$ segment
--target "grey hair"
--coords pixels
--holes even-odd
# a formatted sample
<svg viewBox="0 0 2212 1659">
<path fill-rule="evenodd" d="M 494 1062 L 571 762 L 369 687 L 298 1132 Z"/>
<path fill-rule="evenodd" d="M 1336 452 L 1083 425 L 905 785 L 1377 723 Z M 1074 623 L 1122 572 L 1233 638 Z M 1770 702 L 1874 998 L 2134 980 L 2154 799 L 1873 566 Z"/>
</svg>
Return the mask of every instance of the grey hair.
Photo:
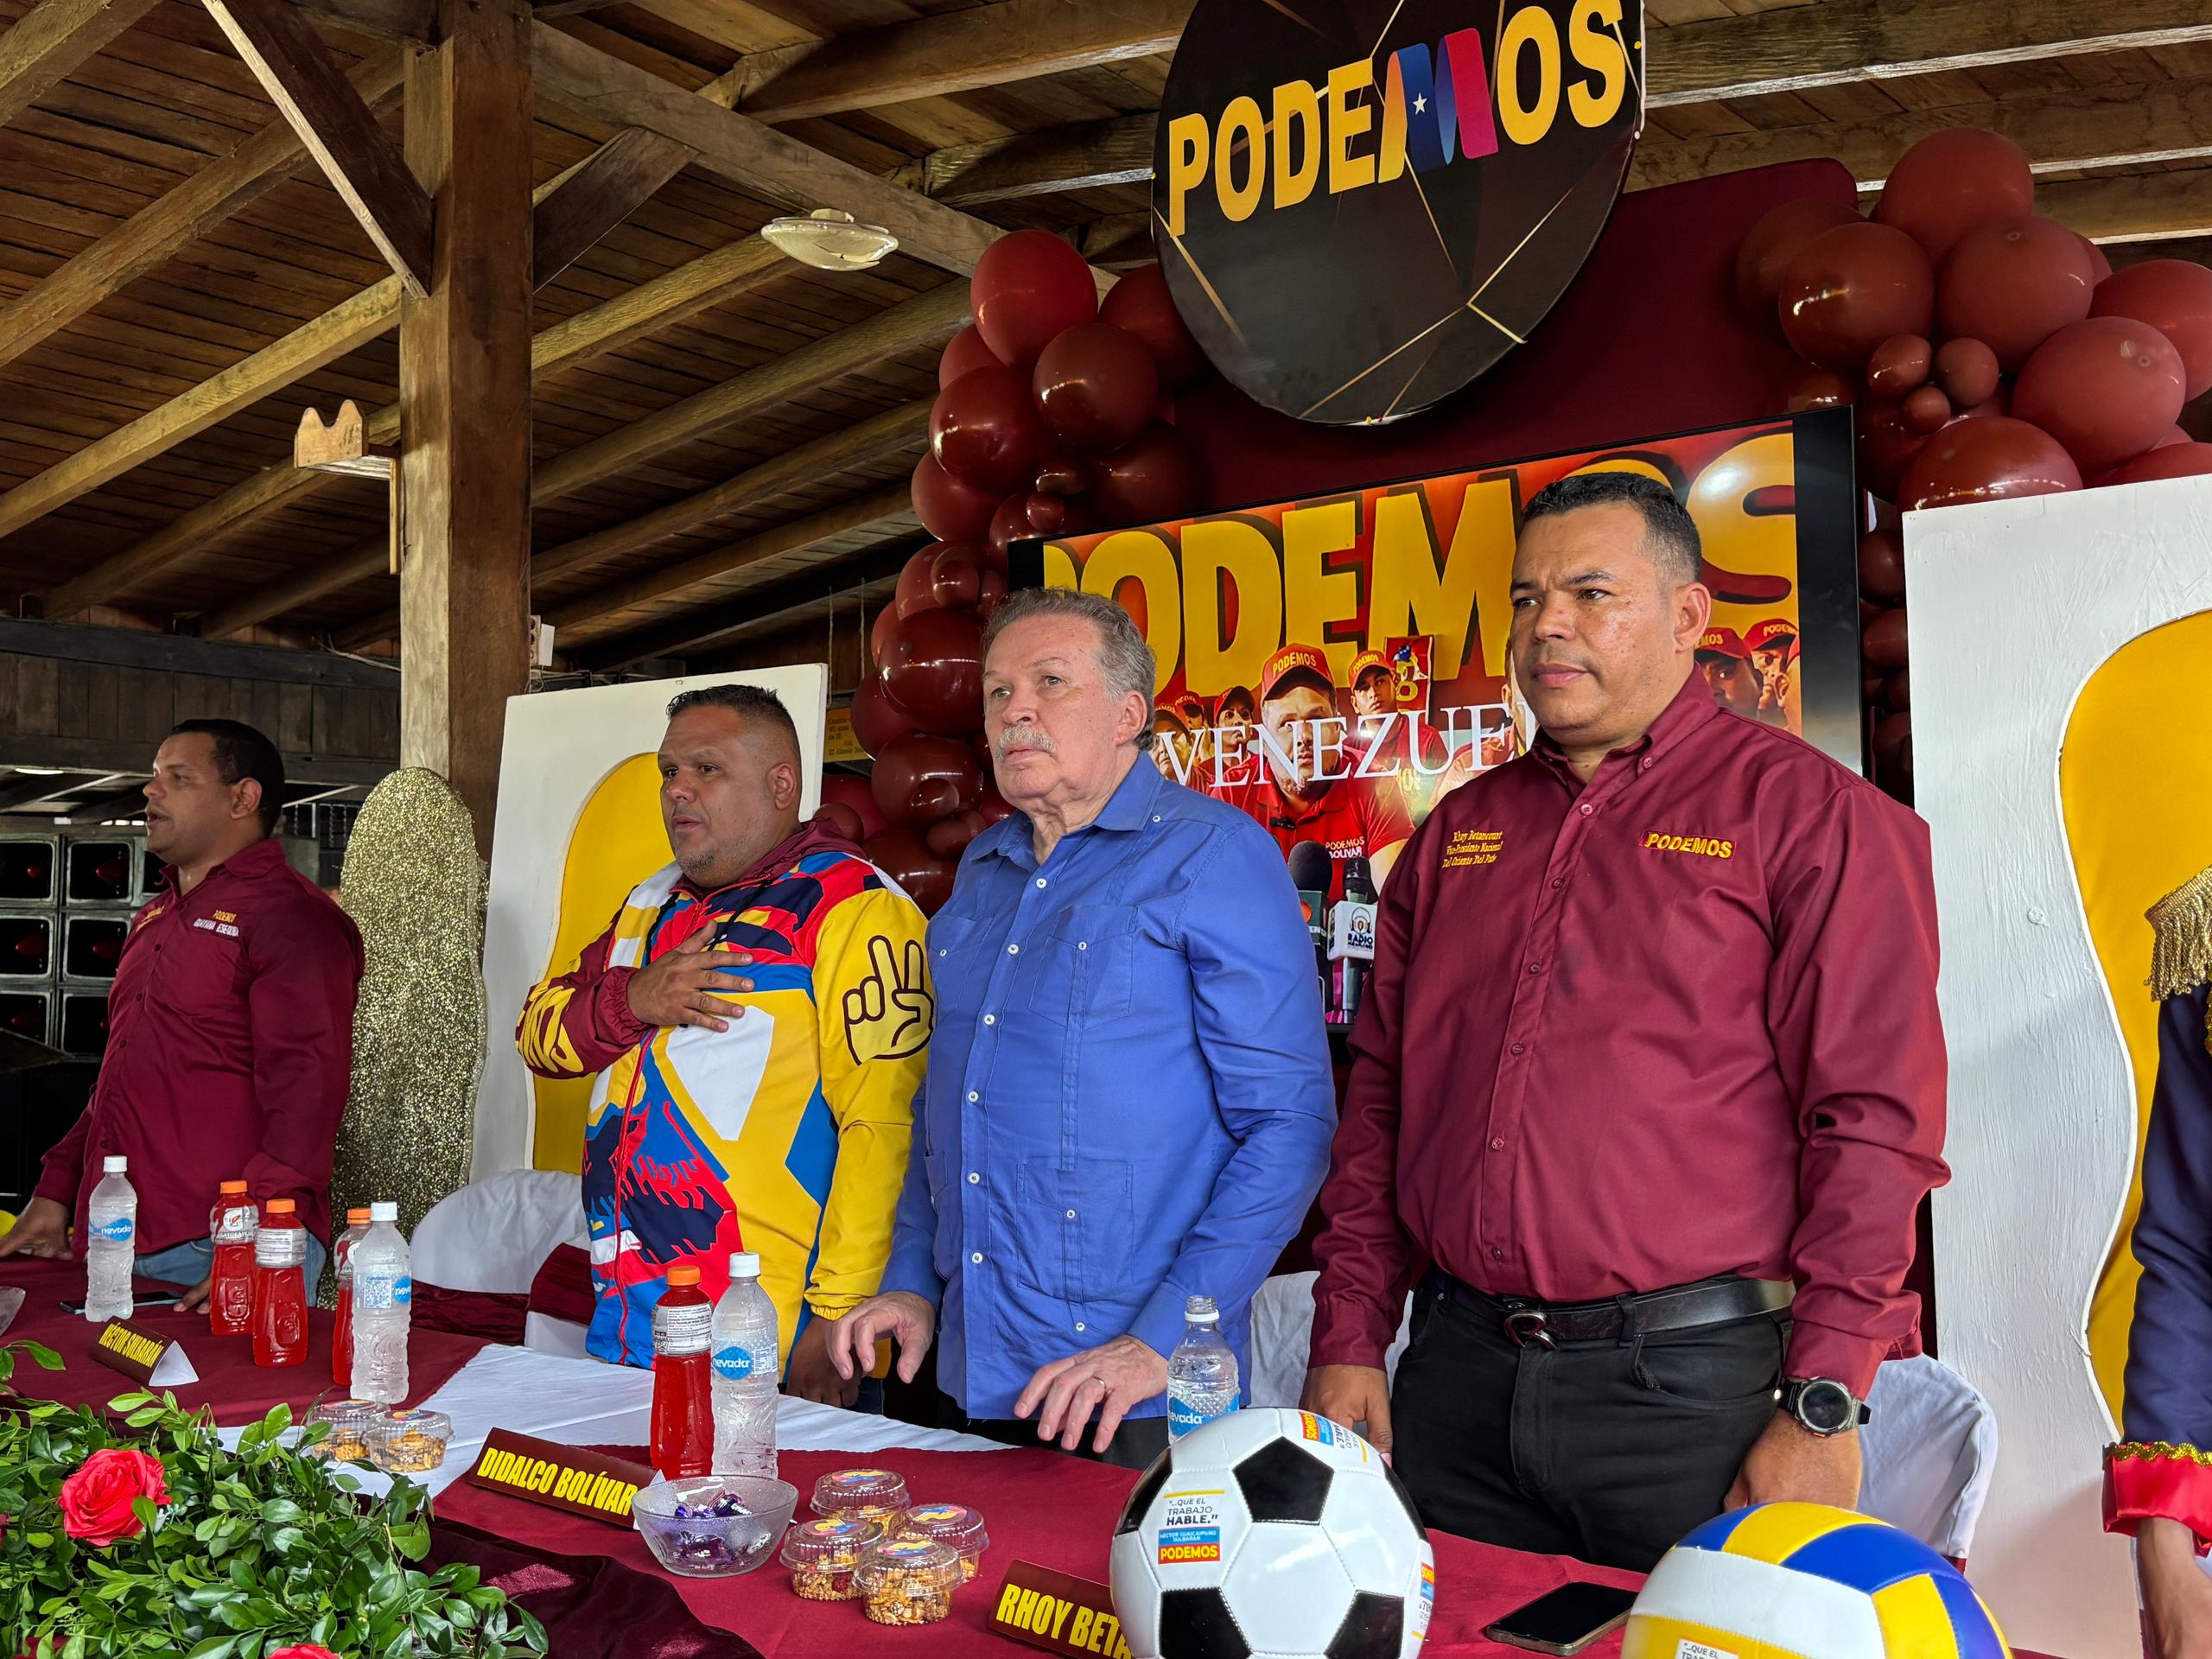
<svg viewBox="0 0 2212 1659">
<path fill-rule="evenodd" d="M 1075 617 L 1091 622 L 1099 636 L 1096 654 L 1111 696 L 1117 700 L 1135 691 L 1145 702 L 1144 721 L 1135 741 L 1140 749 L 1150 749 L 1155 739 L 1151 725 L 1157 664 L 1154 654 L 1130 614 L 1111 599 L 1069 588 L 1044 587 L 1018 590 L 1003 601 L 989 618 L 983 632 L 982 648 L 986 659 L 995 642 L 1011 625 L 1034 617 Z"/>
</svg>

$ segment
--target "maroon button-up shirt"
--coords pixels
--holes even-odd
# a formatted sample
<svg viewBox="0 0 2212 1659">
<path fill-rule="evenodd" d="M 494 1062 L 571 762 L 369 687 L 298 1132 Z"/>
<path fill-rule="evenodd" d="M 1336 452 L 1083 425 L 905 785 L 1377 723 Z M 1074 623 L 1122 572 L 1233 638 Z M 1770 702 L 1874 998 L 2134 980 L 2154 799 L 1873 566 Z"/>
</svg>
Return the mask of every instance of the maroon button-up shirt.
<svg viewBox="0 0 2212 1659">
<path fill-rule="evenodd" d="M 1796 738 L 1721 711 L 1694 676 L 1641 741 L 1607 757 L 1586 785 L 1548 744 L 1446 795 L 1402 855 L 1381 902 L 1376 973 L 1351 1037 L 1354 1062 L 1323 1205 L 1313 1361 L 1380 1366 L 1422 1257 L 1484 1292 L 1566 1302 L 1648 1292 L 1724 1273 L 1796 1282 L 1789 1375 L 1834 1376 L 1864 1395 L 1882 1358 L 1917 1351 L 1917 1299 L 1903 1290 L 1919 1200 L 1941 1180 L 1947 1062 L 1936 999 L 1936 921 L 1925 826 L 1912 814 Z"/>
<path fill-rule="evenodd" d="M 47 1155 L 36 1195 L 74 1208 L 79 1237 L 105 1155 L 125 1155 L 138 1201 L 137 1249 L 143 1255 L 206 1236 L 220 1181 L 243 1178 L 257 1200 L 292 1197 L 306 1227 L 328 1240 L 328 1184 L 351 1071 L 353 1016 L 365 957 L 355 925 L 323 892 L 287 866 L 280 842 L 268 838 L 213 868 L 188 896 L 177 893 L 173 869 L 164 872 L 164 890 L 135 916 L 110 995 L 108 1043 L 91 1102 L 76 1125 Z"/>
</svg>

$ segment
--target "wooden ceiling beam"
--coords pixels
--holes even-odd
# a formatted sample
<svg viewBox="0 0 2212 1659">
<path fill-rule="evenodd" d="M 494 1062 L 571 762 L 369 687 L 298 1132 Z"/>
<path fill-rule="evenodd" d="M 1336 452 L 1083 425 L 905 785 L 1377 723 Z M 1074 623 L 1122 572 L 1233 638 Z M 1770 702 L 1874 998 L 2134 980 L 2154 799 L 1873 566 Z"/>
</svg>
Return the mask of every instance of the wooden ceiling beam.
<svg viewBox="0 0 2212 1659">
<path fill-rule="evenodd" d="M 1071 190 L 1150 181 L 1153 175 L 1158 115 L 1149 111 L 939 149 L 893 175 L 896 181 L 948 204 L 965 207 Z"/>
<path fill-rule="evenodd" d="M 340 69 L 306 16 L 290 0 L 203 0 L 203 3 L 410 296 L 420 299 L 429 294 L 434 235 L 432 200 L 377 118 Z"/>
<path fill-rule="evenodd" d="M 2212 39 L 2212 8 L 2174 4 L 2173 0 L 2101 0 L 2080 7 L 2039 0 L 1822 0 L 1819 3 L 1681 24 L 1647 34 L 1647 105 L 1662 107 L 2081 54 L 2155 48 Z"/>
<path fill-rule="evenodd" d="M 816 570 L 751 591 L 728 604 L 679 618 L 652 630 L 618 637 L 576 654 L 580 665 L 595 671 L 611 671 L 648 658 L 671 655 L 769 626 L 792 612 L 819 605 L 829 599 L 847 597 L 873 583 L 893 578 L 921 542 L 908 537 L 851 559 L 827 562 Z"/>
<path fill-rule="evenodd" d="M 615 556 L 687 533 L 754 502 L 765 500 L 925 441 L 933 399 L 923 398 L 883 411 L 798 446 L 694 495 L 536 554 L 532 563 L 533 582 L 543 582 L 594 566 Z"/>
<path fill-rule="evenodd" d="M 684 168 L 694 154 L 688 147 L 641 128 L 624 129 L 563 176 L 557 189 L 537 204 L 533 219 L 533 288 L 543 287 L 626 219 Z"/>
<path fill-rule="evenodd" d="M 2147 172 L 2121 176 L 2041 182 L 2037 192 L 2037 210 L 2096 242 L 2132 243 L 2201 237 L 2212 232 L 2212 168 Z"/>
<path fill-rule="evenodd" d="M 297 0 L 298 10 L 318 23 L 385 42 L 420 47 L 429 43 L 435 32 L 435 0 Z"/>
<path fill-rule="evenodd" d="M 1635 190 L 1787 162 L 1833 157 L 1850 168 L 1862 192 L 1878 189 L 1899 156 L 1922 137 L 1957 127 L 1995 130 L 2019 145 L 2039 172 L 2123 165 L 2145 167 L 2212 155 L 2212 77 L 2033 95 L 1924 111 L 1904 111 L 1871 120 L 1824 122 L 1762 131 L 1675 139 L 1649 132 L 1639 144 L 1630 168 L 1629 188 Z"/>
<path fill-rule="evenodd" d="M 306 158 L 306 148 L 289 120 L 279 119 L 240 143 L 229 155 L 207 164 L 68 260 L 0 311 L 0 365 L 7 364 L 159 265 L 279 183 Z M 390 49 L 357 64 L 348 80 L 373 113 L 396 102 L 404 67 L 404 53 Z"/>
<path fill-rule="evenodd" d="M 964 92 L 1173 50 L 1192 10 L 1193 0 L 1001 0 L 995 3 L 836 35 L 826 41 L 748 54 L 708 90 L 708 95 L 760 120 L 787 122 Z"/>
<path fill-rule="evenodd" d="M 4 126 L 150 11 L 158 0 L 41 0 L 0 35 L 0 126 Z"/>
<path fill-rule="evenodd" d="M 318 563 L 300 568 L 283 579 L 250 591 L 200 620 L 200 637 L 217 640 L 312 602 L 323 595 L 389 574 L 391 540 L 388 530 L 337 555 L 325 555 Z"/>
<path fill-rule="evenodd" d="M 642 127 L 696 150 L 699 165 L 748 190 L 803 210 L 827 205 L 889 230 L 909 256 L 963 276 L 971 274 L 983 250 L 1001 233 L 997 228 L 832 157 L 791 137 L 540 22 L 536 25 L 534 68 L 537 94 L 613 127 Z"/>
</svg>

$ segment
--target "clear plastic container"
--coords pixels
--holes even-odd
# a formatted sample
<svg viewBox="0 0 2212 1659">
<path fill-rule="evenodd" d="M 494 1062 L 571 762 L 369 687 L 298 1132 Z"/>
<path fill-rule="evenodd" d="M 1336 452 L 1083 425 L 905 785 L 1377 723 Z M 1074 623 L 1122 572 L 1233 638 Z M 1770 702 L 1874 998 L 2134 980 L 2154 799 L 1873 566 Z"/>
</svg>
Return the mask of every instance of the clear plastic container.
<svg viewBox="0 0 2212 1659">
<path fill-rule="evenodd" d="M 853 1579 L 865 1551 L 885 1538 L 885 1529 L 879 1522 L 831 1516 L 795 1524 L 783 1540 L 779 1558 L 790 1570 L 792 1591 L 804 1599 L 822 1601 L 849 1600 L 856 1594 Z"/>
<path fill-rule="evenodd" d="M 811 1506 L 816 1515 L 861 1519 L 882 1523 L 889 1533 L 898 1531 L 897 1522 L 910 1502 L 906 1481 L 896 1472 L 879 1468 L 855 1468 L 826 1474 L 816 1483 Z"/>
<path fill-rule="evenodd" d="M 310 1408 L 304 1420 L 304 1427 L 321 1423 L 330 1426 L 328 1437 L 305 1448 L 305 1455 L 347 1461 L 367 1460 L 371 1455 L 372 1440 L 385 1415 L 385 1408 L 377 1402 L 354 1399 L 325 1401 Z"/>
<path fill-rule="evenodd" d="M 962 1565 L 963 1581 L 976 1577 L 982 1556 L 990 1543 L 982 1513 L 963 1506 L 948 1503 L 928 1503 L 908 1507 L 898 1532 L 901 1538 L 918 1537 L 945 1545 L 954 1550 Z"/>
<path fill-rule="evenodd" d="M 656 1482 L 635 1494 L 632 1511 L 633 1522 L 658 1560 L 671 1572 L 687 1577 L 722 1577 L 750 1573 L 767 1561 L 791 1519 L 799 1497 L 795 1488 L 778 1479 L 733 1475 Z"/>
<path fill-rule="evenodd" d="M 867 1552 L 855 1574 L 855 1582 L 869 1619 L 886 1625 L 913 1626 L 941 1622 L 950 1618 L 954 1593 L 965 1580 L 957 1553 L 949 1546 L 925 1539 L 902 1538 L 878 1543 Z"/>
<path fill-rule="evenodd" d="M 389 1410 L 372 1423 L 370 1440 L 370 1458 L 377 1467 L 393 1473 L 423 1473 L 441 1467 L 453 1432 L 451 1419 L 443 1412 L 418 1408 Z"/>
</svg>

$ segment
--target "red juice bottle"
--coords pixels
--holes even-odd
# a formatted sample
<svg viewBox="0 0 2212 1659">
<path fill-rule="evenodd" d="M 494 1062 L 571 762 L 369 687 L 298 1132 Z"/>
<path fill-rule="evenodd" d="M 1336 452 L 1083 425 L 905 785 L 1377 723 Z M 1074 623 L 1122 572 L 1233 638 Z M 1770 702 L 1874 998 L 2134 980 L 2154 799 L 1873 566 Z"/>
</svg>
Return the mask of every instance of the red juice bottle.
<svg viewBox="0 0 2212 1659">
<path fill-rule="evenodd" d="M 255 1364 L 267 1368 L 302 1363 L 308 1357 L 308 1337 L 303 1268 L 307 1233 L 296 1215 L 295 1200 L 277 1198 L 268 1202 L 255 1242 L 256 1279 L 251 1322 Z"/>
<path fill-rule="evenodd" d="M 229 1180 L 219 1183 L 219 1199 L 210 1217 L 213 1257 L 208 1315 L 212 1336 L 244 1336 L 251 1331 L 256 1271 L 254 1255 L 259 1214 L 244 1180 Z"/>
<path fill-rule="evenodd" d="M 653 1313 L 654 1382 L 651 1421 L 651 1460 L 657 1470 L 669 1479 L 709 1475 L 712 1471 L 714 1436 L 710 1348 L 713 1305 L 700 1288 L 697 1267 L 678 1265 L 667 1269 L 666 1287 Z"/>
<path fill-rule="evenodd" d="M 337 1290 L 333 1364 L 334 1382 L 350 1393 L 352 1383 L 353 1338 L 353 1279 L 351 1258 L 353 1248 L 366 1233 L 372 1219 L 368 1207 L 349 1208 L 346 1216 L 347 1226 L 333 1245 L 332 1262 Z"/>
</svg>

